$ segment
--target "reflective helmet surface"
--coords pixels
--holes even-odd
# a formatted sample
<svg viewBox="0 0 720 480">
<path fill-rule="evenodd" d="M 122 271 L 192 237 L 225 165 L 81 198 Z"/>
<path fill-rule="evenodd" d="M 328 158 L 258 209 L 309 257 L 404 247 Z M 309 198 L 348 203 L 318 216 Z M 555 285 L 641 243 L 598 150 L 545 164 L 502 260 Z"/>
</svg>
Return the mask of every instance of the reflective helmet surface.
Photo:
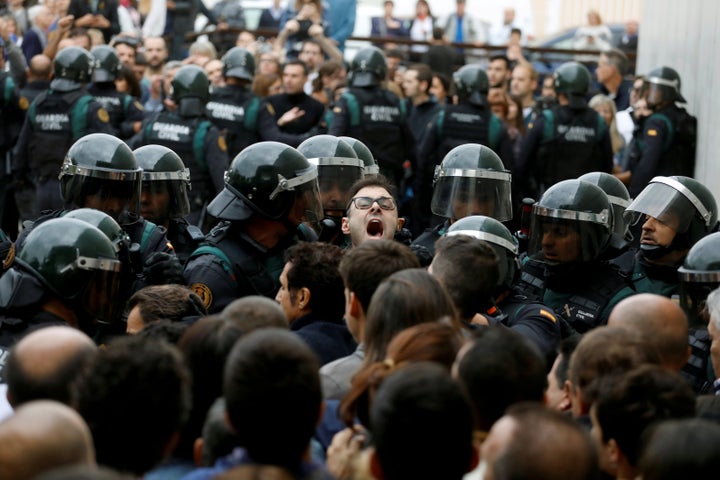
<svg viewBox="0 0 720 480">
<path fill-rule="evenodd" d="M 510 287 L 514 284 L 514 280 L 518 269 L 517 257 L 519 252 L 519 242 L 504 225 L 495 219 L 485 216 L 473 215 L 457 220 L 448 229 L 446 235 L 468 235 L 488 242 L 492 246 L 499 258 L 500 275 L 498 282 L 498 286 Z"/>
<path fill-rule="evenodd" d="M 592 81 L 592 77 L 587 67 L 577 62 L 566 62 L 558 67 L 553 74 L 555 91 L 567 95 L 570 103 L 570 107 L 582 107 L 586 105 L 585 97 L 590 87 Z"/>
<path fill-rule="evenodd" d="M 364 177 L 376 177 L 379 173 L 379 167 L 370 150 L 364 143 L 359 140 L 352 137 L 342 136 L 340 138 L 351 146 L 355 152 L 358 158 L 364 162 Z"/>
<path fill-rule="evenodd" d="M 91 53 L 96 62 L 96 67 L 92 78 L 94 82 L 109 82 L 113 81 L 118 77 L 122 67 L 122 63 L 117 53 L 114 48 L 107 45 L 99 45 L 92 48 Z"/>
<path fill-rule="evenodd" d="M 533 207 L 528 254 L 539 260 L 551 264 L 560 264 L 595 260 L 609 245 L 612 232 L 612 207 L 605 192 L 597 186 L 580 180 L 573 179 L 559 182 L 548 189 Z"/>
<path fill-rule="evenodd" d="M 491 148 L 479 144 L 466 144 L 456 147 L 447 154 L 440 165 L 436 167 L 433 195 L 430 208 L 434 214 L 447 218 L 458 219 L 472 215 L 485 215 L 501 221 L 512 219 L 511 174 L 505 169 L 501 160 Z"/>
<path fill-rule="evenodd" d="M 307 158 L 310 163 L 318 167 L 318 178 L 323 210 L 344 211 L 350 199 L 349 194 L 350 189 L 355 182 L 363 178 L 364 161 L 358 159 L 354 149 L 343 140 L 338 137 L 327 135 L 316 135 L 306 140 L 298 146 L 297 150 Z"/>
<path fill-rule="evenodd" d="M 652 107 L 666 101 L 686 103 L 685 99 L 681 93 L 681 78 L 677 71 L 667 66 L 663 66 L 654 69 L 645 77 L 644 82 L 647 92 L 647 100 L 648 106 Z"/>
<path fill-rule="evenodd" d="M 471 64 L 461 67 L 458 71 L 454 73 L 453 77 L 456 93 L 460 98 L 466 98 L 472 103 L 478 105 L 487 105 L 487 96 L 489 89 L 489 80 L 486 72 L 478 65 Z"/>
<path fill-rule="evenodd" d="M 96 62 L 93 56 L 86 50 L 80 47 L 72 46 L 60 50 L 55 57 L 53 64 L 53 79 L 51 83 L 51 88 L 60 92 L 76 90 L 84 84 L 90 82 L 95 68 Z"/>
<path fill-rule="evenodd" d="M 233 47 L 222 57 L 223 69 L 223 76 L 228 77 L 233 77 L 252 81 L 255 73 L 255 68 L 256 68 L 254 56 L 249 51 L 244 48 L 238 47 Z"/>
<path fill-rule="evenodd" d="M 706 324 L 709 316 L 705 310 L 706 306 L 705 302 L 710 292 L 720 287 L 720 232 L 716 232 L 706 236 L 693 245 L 686 256 L 683 265 L 677 270 L 680 282 L 680 296 L 681 304 L 688 316 L 691 325 Z"/>
<path fill-rule="evenodd" d="M 36 227 L 28 234 L 25 244 L 15 260 L 21 267 L 30 271 L 51 291 L 63 300 L 68 302 L 75 308 L 82 309 L 100 321 L 111 322 L 115 317 L 119 301 L 116 301 L 119 286 L 121 265 L 117 258 L 114 246 L 104 233 L 97 228 L 83 221 L 76 219 L 59 218 L 46 221 Z"/>
<path fill-rule="evenodd" d="M 322 218 L 322 209 L 317 178 L 317 168 L 295 149 L 287 145 L 276 142 L 259 142 L 248 147 L 235 157 L 225 175 L 225 187 L 208 206 L 208 213 L 217 218 L 234 221 L 244 220 L 255 214 L 274 220 L 285 220 L 291 212 L 295 218 L 304 217 L 305 222 L 316 223 Z"/>
<path fill-rule="evenodd" d="M 78 207 L 90 207 L 100 209 L 122 223 L 119 216 L 124 212 L 138 212 L 142 176 L 142 172 L 132 151 L 124 142 L 108 134 L 97 133 L 84 136 L 75 142 L 68 151 L 64 160 L 60 174 L 61 192 L 64 200 Z"/>
<path fill-rule="evenodd" d="M 101 230 L 114 245 L 116 252 L 120 252 L 124 248 L 129 248 L 131 241 L 128 235 L 117 222 L 117 221 L 110 216 L 99 210 L 88 208 L 80 208 L 66 213 L 62 218 L 77 219 L 89 224 Z"/>
<path fill-rule="evenodd" d="M 365 87 L 378 85 L 387 77 L 387 61 L 384 53 L 379 48 L 371 46 L 362 49 L 356 53 L 351 65 L 350 85 L 356 87 Z"/>
<path fill-rule="evenodd" d="M 629 230 L 629 224 L 626 223 L 624 216 L 625 209 L 629 206 L 631 201 L 629 193 L 626 187 L 618 178 L 611 174 L 604 172 L 590 172 L 579 177 L 578 180 L 584 181 L 595 185 L 601 188 L 606 194 L 613 208 L 612 216 L 613 226 L 613 234 L 610 245 L 618 249 L 626 247 L 628 243 L 632 241 L 632 235 Z"/>
<path fill-rule="evenodd" d="M 137 149 L 133 152 L 142 171 L 142 196 L 148 195 L 158 195 L 167 196 L 168 204 L 167 212 L 162 212 L 166 217 L 157 218 L 158 212 L 145 212 L 145 202 L 141 199 L 141 212 L 142 216 L 156 223 L 163 223 L 164 218 L 181 218 L 187 216 L 190 211 L 188 192 L 191 188 L 190 177 L 190 171 L 185 166 L 181 158 L 173 151 L 165 146 L 157 145 L 147 145 Z"/>
</svg>

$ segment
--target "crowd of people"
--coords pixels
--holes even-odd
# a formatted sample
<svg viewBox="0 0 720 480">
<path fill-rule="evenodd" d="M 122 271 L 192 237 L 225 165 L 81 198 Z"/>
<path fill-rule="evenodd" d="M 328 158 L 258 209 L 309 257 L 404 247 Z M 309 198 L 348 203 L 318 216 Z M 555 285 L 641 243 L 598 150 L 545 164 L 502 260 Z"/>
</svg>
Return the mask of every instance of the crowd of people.
<svg viewBox="0 0 720 480">
<path fill-rule="evenodd" d="M 717 198 L 694 177 L 695 119 L 685 110 L 679 73 L 665 65 L 633 78 L 624 51 L 603 44 L 595 66 L 570 60 L 542 79 L 530 62 L 507 51 L 480 63 L 445 41 L 475 42 L 463 0 L 433 46 L 421 50 L 387 45 L 363 47 L 346 66 L 343 51 L 354 1 L 297 0 L 287 9 L 277 1 L 262 15 L 261 26 L 279 32 L 273 43 L 258 42 L 241 21 L 242 2 L 222 1 L 203 13 L 218 26 L 208 41 L 185 42 L 183 27 L 203 2 L 48 1 L 29 7 L 23 24 L 24 1 L 11 2 L 0 26 L 6 56 L 0 56 L 2 99 L 0 149 L 6 162 L 1 178 L 0 291 L 0 478 L 17 479 L 480 479 L 711 478 L 720 467 L 720 239 Z M 388 1 L 377 36 L 425 35 L 434 27 L 428 2 L 419 0 L 416 21 L 408 25 L 394 18 Z M 508 8 L 498 42 L 520 42 Z M 448 76 L 435 68 L 438 46 L 452 53 Z"/>
</svg>

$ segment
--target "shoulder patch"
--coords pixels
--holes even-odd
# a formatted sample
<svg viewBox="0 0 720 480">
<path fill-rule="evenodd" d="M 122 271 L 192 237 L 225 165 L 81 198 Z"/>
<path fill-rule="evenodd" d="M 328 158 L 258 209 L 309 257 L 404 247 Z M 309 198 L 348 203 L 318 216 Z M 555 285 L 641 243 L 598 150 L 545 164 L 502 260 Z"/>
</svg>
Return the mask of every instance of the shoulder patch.
<svg viewBox="0 0 720 480">
<path fill-rule="evenodd" d="M 18 104 L 19 108 L 23 110 L 27 110 L 29 106 L 29 101 L 27 97 L 23 96 L 19 98 Z"/>
<path fill-rule="evenodd" d="M 2 266 L 3 270 L 6 270 L 11 267 L 14 261 L 15 257 L 15 244 L 11 242 L 11 245 L 5 258 L 3 261 Z"/>
<path fill-rule="evenodd" d="M 219 137 L 218 135 L 218 141 L 217 141 L 219 149 L 224 152 L 227 151 L 227 147 L 226 140 L 224 135 L 220 135 Z"/>
<path fill-rule="evenodd" d="M 337 106 L 336 105 L 333 109 L 333 112 L 339 114 L 343 111 L 341 107 Z"/>
<path fill-rule="evenodd" d="M 656 129 L 651 129 L 647 130 L 647 136 L 653 136 L 653 137 L 658 135 L 658 133 Z"/>
<path fill-rule="evenodd" d="M 212 303 L 213 298 L 212 293 L 208 286 L 204 284 L 200 283 L 195 283 L 190 286 L 191 290 L 199 296 L 202 301 L 205 308 L 208 309 Z"/>
<path fill-rule="evenodd" d="M 544 309 L 540 309 L 539 314 L 549 319 L 554 323 L 557 321 L 555 316 L 550 312 Z"/>
<path fill-rule="evenodd" d="M 271 103 L 267 103 L 266 105 L 267 111 L 271 114 L 269 115 L 275 116 L 275 110 Z"/>
<path fill-rule="evenodd" d="M 97 116 L 100 121 L 104 123 L 109 123 L 109 116 L 108 112 L 104 108 L 100 108 L 97 112 Z"/>
<path fill-rule="evenodd" d="M 141 111 L 144 111 L 144 107 L 143 106 L 139 101 L 135 100 L 133 103 L 136 108 Z"/>
</svg>

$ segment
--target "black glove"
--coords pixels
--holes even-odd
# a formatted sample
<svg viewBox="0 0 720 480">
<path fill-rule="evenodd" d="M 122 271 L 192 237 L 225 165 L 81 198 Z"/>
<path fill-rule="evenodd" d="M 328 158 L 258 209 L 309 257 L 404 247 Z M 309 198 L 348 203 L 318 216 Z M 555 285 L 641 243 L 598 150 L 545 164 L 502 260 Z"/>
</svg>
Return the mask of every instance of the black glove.
<svg viewBox="0 0 720 480">
<path fill-rule="evenodd" d="M 160 252 L 155 252 L 144 263 L 143 273 L 145 277 L 145 283 L 151 285 L 174 284 L 184 284 L 183 267 L 177 257 L 168 253 Z"/>
</svg>

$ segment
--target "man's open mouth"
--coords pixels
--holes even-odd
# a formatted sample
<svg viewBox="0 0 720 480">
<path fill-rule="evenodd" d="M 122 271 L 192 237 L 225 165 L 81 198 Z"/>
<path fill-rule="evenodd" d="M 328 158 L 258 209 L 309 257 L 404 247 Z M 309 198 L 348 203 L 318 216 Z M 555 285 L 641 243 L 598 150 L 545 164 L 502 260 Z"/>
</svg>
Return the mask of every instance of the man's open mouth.
<svg viewBox="0 0 720 480">
<path fill-rule="evenodd" d="M 368 223 L 366 232 L 369 238 L 382 238 L 384 231 L 384 226 L 381 220 L 377 219 L 371 219 Z"/>
</svg>

